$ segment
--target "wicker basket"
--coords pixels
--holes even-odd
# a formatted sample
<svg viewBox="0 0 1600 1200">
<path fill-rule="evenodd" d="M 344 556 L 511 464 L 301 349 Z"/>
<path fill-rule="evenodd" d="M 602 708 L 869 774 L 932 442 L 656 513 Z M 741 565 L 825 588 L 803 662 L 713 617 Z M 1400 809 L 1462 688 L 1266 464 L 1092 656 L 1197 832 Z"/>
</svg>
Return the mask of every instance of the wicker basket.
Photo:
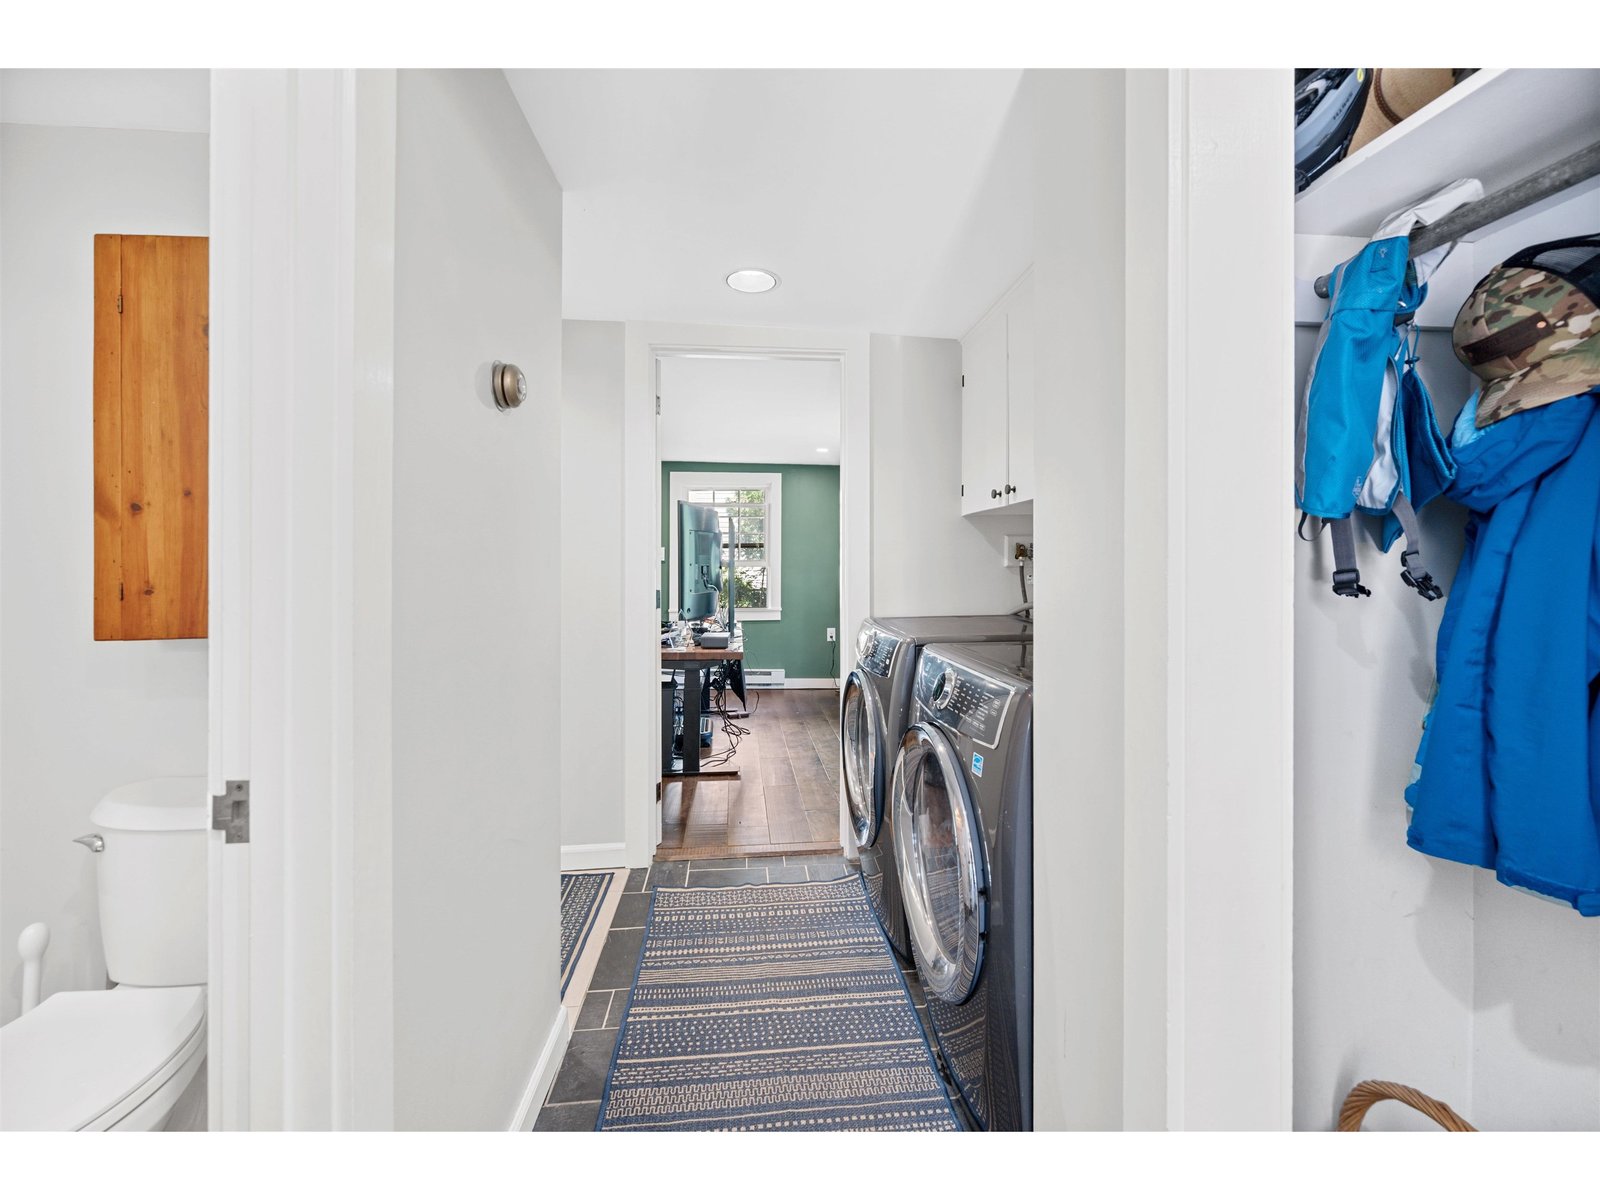
<svg viewBox="0 0 1600 1200">
<path fill-rule="evenodd" d="M 1356 1084 L 1348 1094 L 1340 1110 L 1337 1128 L 1339 1132 L 1358 1132 L 1369 1109 L 1381 1100 L 1397 1100 L 1430 1118 L 1444 1129 L 1451 1132 L 1476 1132 L 1475 1128 L 1463 1119 L 1447 1105 L 1411 1087 L 1387 1081 L 1369 1080 Z"/>
</svg>

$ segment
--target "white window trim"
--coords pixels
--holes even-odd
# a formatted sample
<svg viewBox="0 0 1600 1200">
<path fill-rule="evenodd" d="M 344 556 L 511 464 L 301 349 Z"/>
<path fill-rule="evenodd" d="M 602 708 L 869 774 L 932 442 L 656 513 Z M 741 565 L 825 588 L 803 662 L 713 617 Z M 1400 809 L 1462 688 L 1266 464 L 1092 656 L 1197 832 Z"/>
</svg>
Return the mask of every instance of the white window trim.
<svg viewBox="0 0 1600 1200">
<path fill-rule="evenodd" d="M 776 621 L 781 619 L 781 473 L 724 472 L 669 472 L 669 529 L 668 566 L 669 612 L 676 613 L 679 607 L 678 589 L 679 522 L 677 518 L 677 502 L 687 499 L 688 491 L 702 489 L 765 489 L 768 497 L 768 606 L 760 609 L 738 608 L 735 615 L 738 621 Z"/>
</svg>

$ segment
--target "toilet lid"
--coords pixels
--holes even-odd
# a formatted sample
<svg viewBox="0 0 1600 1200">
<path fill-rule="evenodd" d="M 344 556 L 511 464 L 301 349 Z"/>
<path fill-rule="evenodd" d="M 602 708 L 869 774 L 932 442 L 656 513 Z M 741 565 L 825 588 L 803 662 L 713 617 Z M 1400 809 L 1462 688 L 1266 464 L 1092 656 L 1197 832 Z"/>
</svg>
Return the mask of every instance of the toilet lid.
<svg viewBox="0 0 1600 1200">
<path fill-rule="evenodd" d="M 0 1028 L 0 1130 L 80 1130 L 155 1079 L 172 1074 L 188 1056 L 179 1053 L 204 1020 L 206 1008 L 204 986 L 142 988 L 123 985 L 104 991 L 57 992 L 28 1013 Z"/>
</svg>

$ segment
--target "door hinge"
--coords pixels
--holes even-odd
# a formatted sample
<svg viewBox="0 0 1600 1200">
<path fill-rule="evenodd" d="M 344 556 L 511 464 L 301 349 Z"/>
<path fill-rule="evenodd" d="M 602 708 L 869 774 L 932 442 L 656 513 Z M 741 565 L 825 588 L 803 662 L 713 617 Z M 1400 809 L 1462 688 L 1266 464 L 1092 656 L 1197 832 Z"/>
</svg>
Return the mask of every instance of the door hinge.
<svg viewBox="0 0 1600 1200">
<path fill-rule="evenodd" d="M 212 830 L 225 832 L 225 844 L 250 843 L 249 810 L 250 785 L 248 780 L 227 781 L 224 794 L 212 797 Z"/>
<path fill-rule="evenodd" d="M 120 315 L 123 311 L 123 293 L 119 290 L 117 301 L 117 311 Z"/>
<path fill-rule="evenodd" d="M 119 581 L 119 601 L 125 601 L 125 584 Z"/>
<path fill-rule="evenodd" d="M 661 399 L 659 395 L 655 397 L 656 403 L 656 414 L 659 418 L 661 414 Z"/>
</svg>

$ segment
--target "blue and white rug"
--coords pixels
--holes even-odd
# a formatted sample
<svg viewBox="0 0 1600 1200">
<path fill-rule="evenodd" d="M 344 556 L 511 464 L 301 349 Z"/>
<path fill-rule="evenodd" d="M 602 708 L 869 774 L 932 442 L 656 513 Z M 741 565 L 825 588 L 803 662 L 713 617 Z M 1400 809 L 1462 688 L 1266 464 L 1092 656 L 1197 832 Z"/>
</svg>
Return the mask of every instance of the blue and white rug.
<svg viewBox="0 0 1600 1200">
<path fill-rule="evenodd" d="M 561 930 L 560 943 L 560 990 L 564 997 L 584 947 L 599 918 L 605 898 L 613 880 L 612 872 L 562 873 L 560 897 Z"/>
<path fill-rule="evenodd" d="M 655 890 L 634 987 L 630 992 L 596 1127 L 605 1130 L 956 1130 L 960 1128 L 902 976 L 871 909 L 858 874 L 827 882 Z"/>
</svg>

